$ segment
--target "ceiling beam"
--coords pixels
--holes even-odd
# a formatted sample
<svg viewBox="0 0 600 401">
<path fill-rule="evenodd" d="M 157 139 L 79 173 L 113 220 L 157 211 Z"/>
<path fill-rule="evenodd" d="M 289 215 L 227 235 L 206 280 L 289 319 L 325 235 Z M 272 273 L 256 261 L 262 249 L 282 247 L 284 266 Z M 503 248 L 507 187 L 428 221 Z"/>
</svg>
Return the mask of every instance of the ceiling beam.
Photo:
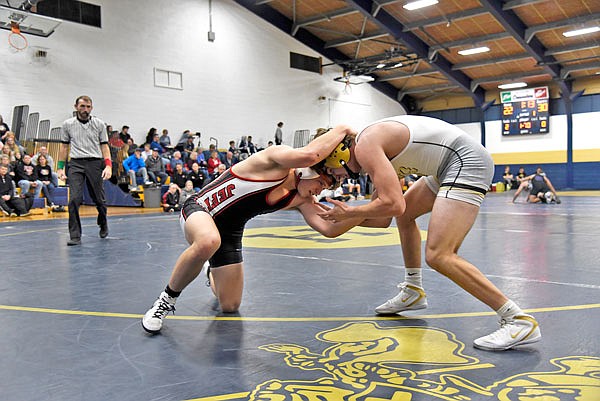
<svg viewBox="0 0 600 401">
<path fill-rule="evenodd" d="M 527 52 L 539 63 L 553 63 L 556 61 L 553 56 L 546 56 L 545 51 L 547 50 L 537 38 L 533 37 L 528 42 L 525 38 L 527 27 L 512 10 L 502 10 L 502 1 L 496 0 L 479 0 L 482 5 L 511 35 L 523 48 Z M 560 67 L 555 64 L 545 64 L 542 69 L 553 78 L 560 78 Z M 559 85 L 563 93 L 569 93 L 571 87 L 563 81 L 559 81 Z"/>
<path fill-rule="evenodd" d="M 299 28 L 322 22 L 329 21 L 336 18 L 346 16 L 352 14 L 357 13 L 357 10 L 351 7 L 345 7 L 347 8 L 340 9 L 324 14 L 320 14 L 312 17 L 297 21 L 293 26 L 292 33 L 291 31 L 292 36 L 295 36 Z"/>
<path fill-rule="evenodd" d="M 283 15 L 268 5 L 257 5 L 254 0 L 235 0 L 236 3 L 273 25 L 285 33 L 289 35 L 293 26 L 293 22 Z M 324 47 L 325 42 L 305 29 L 298 31 L 295 39 L 301 42 L 316 52 L 331 60 L 350 60 L 352 59 L 336 49 L 328 49 Z M 398 90 L 392 85 L 386 82 L 373 82 L 369 84 L 389 97 L 400 102 L 407 111 L 412 99 L 408 99 L 404 102 L 398 99 Z"/>
<path fill-rule="evenodd" d="M 405 32 L 402 24 L 384 9 L 380 10 L 375 17 L 371 16 L 370 11 L 374 5 L 374 0 L 346 0 L 348 4 L 356 8 L 364 15 L 368 17 L 381 29 L 385 31 L 408 48 L 413 50 L 419 58 L 428 59 L 430 47 L 417 36 L 411 32 Z M 477 107 L 481 106 L 484 101 L 484 92 L 480 87 L 473 91 L 471 89 L 471 79 L 461 71 L 452 71 L 450 62 L 439 54 L 436 58 L 428 60 L 428 63 L 439 71 L 448 79 L 470 95 Z"/>
<path fill-rule="evenodd" d="M 562 46 L 554 48 L 547 49 L 545 53 L 546 56 L 570 52 L 575 51 L 583 50 L 600 47 L 600 43 L 597 41 L 588 41 L 590 42 L 585 42 L 577 44 L 571 45 Z"/>
<path fill-rule="evenodd" d="M 526 29 L 524 37 L 527 42 L 531 41 L 537 33 L 578 24 L 583 24 L 590 21 L 600 20 L 600 12 L 592 14 L 551 22 L 530 27 Z"/>
<path fill-rule="evenodd" d="M 448 89 L 455 89 L 460 87 L 454 84 L 449 83 L 447 84 L 426 86 L 416 87 L 408 89 L 401 90 L 398 94 L 398 100 L 400 101 L 406 96 L 412 94 L 422 93 L 435 92 L 442 91 Z"/>
<path fill-rule="evenodd" d="M 325 48 L 332 48 L 354 43 L 371 40 L 383 37 L 388 36 L 388 32 L 382 30 L 370 33 L 360 36 L 346 37 L 339 39 L 325 42 Z"/>
<path fill-rule="evenodd" d="M 391 80 L 407 78 L 430 75 L 436 73 L 440 72 L 436 69 L 427 69 L 417 72 L 413 73 L 401 71 L 391 74 L 383 76 L 376 78 L 377 81 L 382 82 L 386 82 Z"/>
<path fill-rule="evenodd" d="M 575 71 L 579 71 L 589 69 L 593 69 L 600 68 L 600 61 L 596 61 L 592 62 L 579 64 L 576 64 L 570 65 L 561 69 L 561 78 L 563 79 L 567 79 L 571 73 L 571 72 Z"/>
</svg>

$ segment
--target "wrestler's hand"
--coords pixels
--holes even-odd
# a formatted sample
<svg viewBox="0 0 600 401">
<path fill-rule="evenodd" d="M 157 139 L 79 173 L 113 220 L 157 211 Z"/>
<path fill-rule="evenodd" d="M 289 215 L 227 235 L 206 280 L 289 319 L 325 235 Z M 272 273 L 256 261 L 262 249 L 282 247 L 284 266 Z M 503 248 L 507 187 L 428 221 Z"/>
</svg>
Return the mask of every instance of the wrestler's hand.
<svg viewBox="0 0 600 401">
<path fill-rule="evenodd" d="M 327 202 L 328 202 L 334 205 L 334 207 L 326 211 L 316 213 L 325 220 L 336 222 L 345 220 L 351 217 L 347 214 L 351 208 L 345 203 L 330 198 L 326 198 Z"/>
<path fill-rule="evenodd" d="M 104 180 L 108 180 L 111 178 L 112 174 L 112 168 L 111 166 L 107 166 L 103 169 L 102 174 L 102 179 Z"/>
</svg>

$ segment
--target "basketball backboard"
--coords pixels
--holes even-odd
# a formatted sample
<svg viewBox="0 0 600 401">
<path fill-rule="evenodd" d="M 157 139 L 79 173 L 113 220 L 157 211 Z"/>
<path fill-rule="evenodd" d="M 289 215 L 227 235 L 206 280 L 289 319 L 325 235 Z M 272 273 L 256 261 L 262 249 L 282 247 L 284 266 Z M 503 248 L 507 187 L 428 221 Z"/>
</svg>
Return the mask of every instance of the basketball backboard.
<svg viewBox="0 0 600 401">
<path fill-rule="evenodd" d="M 6 6 L 0 5 L 0 28 L 11 31 L 16 22 L 21 33 L 44 37 L 49 37 L 62 22 L 62 20 Z"/>
</svg>

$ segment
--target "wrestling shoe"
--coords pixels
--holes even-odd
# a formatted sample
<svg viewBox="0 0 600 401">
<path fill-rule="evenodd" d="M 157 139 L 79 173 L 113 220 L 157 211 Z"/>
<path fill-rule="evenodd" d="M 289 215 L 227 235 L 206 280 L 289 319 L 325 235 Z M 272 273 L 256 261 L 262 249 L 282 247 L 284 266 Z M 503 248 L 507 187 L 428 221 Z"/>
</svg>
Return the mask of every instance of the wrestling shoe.
<svg viewBox="0 0 600 401">
<path fill-rule="evenodd" d="M 521 314 L 508 319 L 501 319 L 500 324 L 501 328 L 488 335 L 474 340 L 474 347 L 486 350 L 496 351 L 507 350 L 516 346 L 538 342 L 541 338 L 541 332 L 538 323 L 534 317 L 526 314 Z"/>
<path fill-rule="evenodd" d="M 163 323 L 163 319 L 167 316 L 169 312 L 175 312 L 175 306 L 176 298 L 170 297 L 167 293 L 163 291 L 153 305 L 145 314 L 142 320 L 142 325 L 145 331 L 153 334 L 157 333 L 161 330 Z"/>
<path fill-rule="evenodd" d="M 375 312 L 379 314 L 393 314 L 408 310 L 414 310 L 425 309 L 427 306 L 426 294 L 422 288 L 406 283 L 402 283 L 397 286 L 400 290 L 399 294 L 387 301 L 383 304 L 375 308 Z"/>
</svg>

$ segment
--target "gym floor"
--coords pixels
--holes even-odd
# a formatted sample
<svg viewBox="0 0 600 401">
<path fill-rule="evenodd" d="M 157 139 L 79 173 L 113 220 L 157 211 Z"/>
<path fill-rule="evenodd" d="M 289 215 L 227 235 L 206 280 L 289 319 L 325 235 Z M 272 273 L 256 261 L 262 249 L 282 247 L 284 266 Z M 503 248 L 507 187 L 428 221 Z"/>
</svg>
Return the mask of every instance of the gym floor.
<svg viewBox="0 0 600 401">
<path fill-rule="evenodd" d="M 600 401 L 600 197 L 577 193 L 562 195 L 562 205 L 511 204 L 512 193 L 490 193 L 472 230 L 459 253 L 479 267 L 499 288 L 540 321 L 543 339 L 538 343 L 504 352 L 492 352 L 474 349 L 471 341 L 498 328 L 496 315 L 445 277 L 428 268 L 423 273 L 430 308 L 396 317 L 377 317 L 372 309 L 397 293 L 395 285 L 405 277 L 396 230 L 358 228 L 337 239 L 327 239 L 310 230 L 296 212 L 285 211 L 257 217 L 248 224 L 244 240 L 246 287 L 239 314 L 221 314 L 203 274 L 180 296 L 175 314 L 168 318 L 160 335 L 145 334 L 139 320 L 167 283 L 174 261 L 186 247 L 176 214 L 110 208 L 108 239 L 99 239 L 93 209 L 83 220 L 82 246 L 66 247 L 68 236 L 66 213 L 49 218 L 0 219 L 1 274 L 0 287 L 0 355 L 1 399 L 6 401 L 207 400 L 560 400 Z M 425 216 L 419 222 L 425 237 L 427 220 Z"/>
</svg>

